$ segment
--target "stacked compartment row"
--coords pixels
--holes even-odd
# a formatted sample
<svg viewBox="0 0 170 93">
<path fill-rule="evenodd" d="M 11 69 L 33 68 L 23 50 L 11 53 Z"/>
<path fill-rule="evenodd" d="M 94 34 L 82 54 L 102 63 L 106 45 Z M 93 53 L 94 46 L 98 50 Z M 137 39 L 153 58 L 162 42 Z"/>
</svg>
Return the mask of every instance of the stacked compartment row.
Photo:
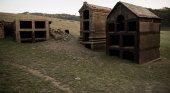
<svg viewBox="0 0 170 93">
<path fill-rule="evenodd" d="M 90 23 L 89 10 L 84 10 L 83 13 L 83 21 L 82 19 L 83 23 L 83 33 L 82 31 L 83 37 L 83 42 L 86 42 L 85 47 L 87 48 L 91 48 L 91 44 L 89 43 L 87 42 L 89 42 L 90 32 Z"/>
<path fill-rule="evenodd" d="M 107 44 L 107 48 L 109 53 L 108 54 L 112 56 L 117 56 L 124 59 L 127 59 L 135 61 L 136 60 L 135 58 L 137 57 L 134 57 L 138 54 L 136 53 L 137 43 L 137 21 L 133 20 L 130 20 L 125 22 L 125 20 L 123 16 L 121 15 L 120 14 L 117 18 L 116 22 L 111 23 L 113 22 L 108 23 L 107 28 L 107 42 L 108 40 Z"/>
<path fill-rule="evenodd" d="M 0 39 L 5 37 L 4 34 L 4 22 L 2 21 L 0 21 Z"/>
<path fill-rule="evenodd" d="M 111 10 L 110 8 L 105 7 L 92 4 L 90 4 L 86 2 L 84 2 L 82 7 L 81 7 L 79 11 L 80 15 L 80 39 L 79 39 L 81 44 L 85 46 L 85 47 L 90 49 L 95 50 L 101 49 L 105 47 L 106 39 L 106 28 L 105 30 L 106 24 L 106 19 Z"/>
<path fill-rule="evenodd" d="M 17 20 L 16 23 L 16 38 L 17 42 L 28 42 L 26 41 L 30 42 L 34 42 L 38 41 L 47 40 L 49 37 L 49 24 L 48 24 L 49 22 L 45 20 Z"/>
</svg>

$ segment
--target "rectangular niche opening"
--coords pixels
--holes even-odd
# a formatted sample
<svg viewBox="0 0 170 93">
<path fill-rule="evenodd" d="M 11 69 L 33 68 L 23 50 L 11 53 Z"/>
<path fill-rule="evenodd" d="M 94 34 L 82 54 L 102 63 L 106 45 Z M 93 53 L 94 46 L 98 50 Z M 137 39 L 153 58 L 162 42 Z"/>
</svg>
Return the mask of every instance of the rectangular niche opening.
<svg viewBox="0 0 170 93">
<path fill-rule="evenodd" d="M 133 22 L 128 22 L 128 31 L 136 31 L 137 29 L 136 21 L 131 21 Z"/>
<path fill-rule="evenodd" d="M 124 51 L 123 54 L 123 59 L 125 59 L 129 60 L 134 61 L 134 53 L 132 52 Z"/>
<path fill-rule="evenodd" d="M 110 45 L 114 45 L 119 46 L 119 35 L 112 35 L 109 37 L 110 39 L 109 43 L 110 41 Z"/>
<path fill-rule="evenodd" d="M 35 38 L 46 38 L 46 31 L 35 31 Z"/>
<path fill-rule="evenodd" d="M 116 22 L 117 26 L 117 31 L 125 31 L 125 17 L 122 15 L 118 15 L 120 16 L 117 16 Z"/>
<path fill-rule="evenodd" d="M 20 31 L 20 38 L 23 39 L 27 39 L 32 38 L 32 31 Z"/>
<path fill-rule="evenodd" d="M 20 21 L 20 29 L 32 29 L 32 21 Z"/>
<path fill-rule="evenodd" d="M 108 31 L 111 32 L 116 31 L 114 30 L 115 26 L 114 28 L 114 23 L 108 23 Z"/>
<path fill-rule="evenodd" d="M 83 36 L 83 41 L 89 41 L 89 33 L 84 33 Z"/>
<path fill-rule="evenodd" d="M 91 44 L 85 44 L 85 47 L 91 49 Z"/>
<path fill-rule="evenodd" d="M 135 36 L 133 35 L 125 35 L 127 36 L 123 36 L 123 47 L 134 47 L 135 45 Z"/>
<path fill-rule="evenodd" d="M 88 30 L 89 32 L 89 21 L 85 21 L 87 22 L 83 22 L 83 28 L 84 30 Z"/>
<path fill-rule="evenodd" d="M 35 28 L 42 28 L 40 29 L 45 28 L 45 21 L 35 21 Z"/>
<path fill-rule="evenodd" d="M 117 31 L 125 31 L 125 24 L 123 23 L 119 24 L 117 24 Z"/>
<path fill-rule="evenodd" d="M 83 19 L 89 19 L 89 10 L 85 10 L 83 13 Z"/>
<path fill-rule="evenodd" d="M 109 51 L 109 55 L 112 56 L 119 56 L 120 55 L 120 51 L 119 50 L 115 50 L 111 49 Z"/>
</svg>

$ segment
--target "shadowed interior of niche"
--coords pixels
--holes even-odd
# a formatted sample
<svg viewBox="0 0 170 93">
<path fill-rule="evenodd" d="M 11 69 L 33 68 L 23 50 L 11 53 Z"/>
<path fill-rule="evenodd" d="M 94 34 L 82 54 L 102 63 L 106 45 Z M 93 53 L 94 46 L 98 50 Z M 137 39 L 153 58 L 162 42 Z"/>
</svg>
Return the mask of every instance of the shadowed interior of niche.
<svg viewBox="0 0 170 93">
<path fill-rule="evenodd" d="M 125 31 L 125 19 L 123 15 L 119 15 L 117 18 L 117 31 Z"/>
<path fill-rule="evenodd" d="M 124 51 L 123 54 L 123 59 L 126 59 L 134 61 L 134 53 L 132 52 Z"/>
<path fill-rule="evenodd" d="M 108 31 L 112 32 L 116 30 L 113 29 L 115 28 L 114 23 L 108 23 L 108 28 L 107 26 Z"/>
<path fill-rule="evenodd" d="M 89 10 L 85 10 L 83 13 L 83 19 L 89 19 Z"/>
<path fill-rule="evenodd" d="M 20 21 L 20 28 L 23 29 L 32 29 L 32 21 Z"/>
<path fill-rule="evenodd" d="M 46 36 L 46 31 L 35 31 L 35 38 L 45 38 Z"/>
<path fill-rule="evenodd" d="M 137 28 L 136 21 L 131 21 L 133 22 L 128 22 L 128 31 L 136 31 Z"/>
<path fill-rule="evenodd" d="M 84 30 L 89 30 L 89 21 L 85 21 L 84 23 L 83 21 L 83 26 Z"/>
<path fill-rule="evenodd" d="M 112 56 L 119 56 L 120 54 L 119 50 L 114 50 L 110 49 L 109 51 L 109 55 Z"/>
<path fill-rule="evenodd" d="M 118 45 L 119 47 L 119 35 L 113 35 L 115 36 L 111 36 L 110 39 L 110 45 Z"/>
<path fill-rule="evenodd" d="M 45 28 L 45 21 L 35 21 L 35 28 Z"/>
<path fill-rule="evenodd" d="M 133 35 L 125 35 L 127 36 L 123 36 L 123 46 L 126 47 L 131 47 L 129 46 L 134 47 L 135 45 L 135 36 Z"/>
<path fill-rule="evenodd" d="M 89 41 L 89 33 L 84 33 L 83 36 L 84 34 L 83 38 L 83 41 Z"/>
<path fill-rule="evenodd" d="M 21 39 L 28 38 L 32 38 L 32 31 L 20 31 L 20 37 Z"/>
</svg>

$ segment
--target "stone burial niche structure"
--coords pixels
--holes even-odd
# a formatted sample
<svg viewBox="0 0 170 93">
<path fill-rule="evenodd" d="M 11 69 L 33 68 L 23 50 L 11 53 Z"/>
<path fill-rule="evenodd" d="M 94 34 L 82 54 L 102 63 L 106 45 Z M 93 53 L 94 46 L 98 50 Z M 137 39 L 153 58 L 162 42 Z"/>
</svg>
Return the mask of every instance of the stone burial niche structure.
<svg viewBox="0 0 170 93">
<path fill-rule="evenodd" d="M 107 18 L 106 27 L 107 38 L 106 49 L 106 53 L 111 56 L 117 56 L 123 59 L 128 59 L 140 64 L 143 63 L 151 61 L 155 61 L 159 59 L 160 59 L 160 53 L 159 49 L 160 45 L 160 23 L 161 19 L 153 13 L 147 9 L 142 7 L 126 3 L 122 2 L 118 2 L 111 12 L 110 13 Z"/>
<path fill-rule="evenodd" d="M 48 21 L 44 19 L 17 19 L 19 20 L 15 20 L 15 26 L 16 30 L 15 33 L 16 37 L 16 41 L 20 43 L 23 42 L 32 42 L 41 41 L 48 40 L 49 38 L 49 31 L 50 27 L 49 25 L 49 21 Z"/>
<path fill-rule="evenodd" d="M 101 46 L 105 46 L 106 40 L 106 33 L 105 29 L 106 25 L 105 27 L 106 19 L 107 15 L 110 13 L 111 9 L 109 8 L 95 5 L 89 4 L 86 2 L 84 2 L 84 3 L 80 10 L 79 9 L 80 17 L 80 43 L 84 45 L 85 45 L 85 47 L 92 49 L 97 49 L 103 47 Z"/>
<path fill-rule="evenodd" d="M 3 39 L 5 37 L 4 32 L 4 21 L 0 21 L 0 39 Z"/>
</svg>

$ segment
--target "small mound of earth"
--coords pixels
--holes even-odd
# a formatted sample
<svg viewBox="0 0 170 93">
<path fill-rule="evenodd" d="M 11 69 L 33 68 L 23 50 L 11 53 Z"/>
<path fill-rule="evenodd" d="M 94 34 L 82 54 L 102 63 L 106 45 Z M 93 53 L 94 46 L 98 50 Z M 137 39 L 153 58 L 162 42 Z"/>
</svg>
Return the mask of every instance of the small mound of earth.
<svg viewBox="0 0 170 93">
<path fill-rule="evenodd" d="M 56 40 L 61 40 L 68 41 L 72 39 L 73 37 L 74 36 L 70 34 L 69 31 L 70 30 L 65 29 L 67 30 L 55 29 L 50 29 L 50 34 L 52 37 L 53 38 Z"/>
</svg>

